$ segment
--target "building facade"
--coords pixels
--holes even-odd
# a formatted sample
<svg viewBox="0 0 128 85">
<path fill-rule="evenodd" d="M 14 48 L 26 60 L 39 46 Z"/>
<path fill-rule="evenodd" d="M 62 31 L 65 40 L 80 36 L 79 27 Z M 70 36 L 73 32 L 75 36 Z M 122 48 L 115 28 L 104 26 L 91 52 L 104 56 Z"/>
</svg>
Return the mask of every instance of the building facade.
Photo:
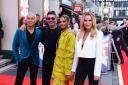
<svg viewBox="0 0 128 85">
<path fill-rule="evenodd" d="M 120 19 L 127 18 L 128 20 L 128 0 L 114 0 L 114 18 L 119 18 Z"/>
<path fill-rule="evenodd" d="M 106 16 L 106 15 L 110 18 L 114 19 L 115 20 L 121 20 L 125 18 L 128 19 L 128 0 L 98 0 L 99 4 L 99 9 L 101 10 L 101 14 L 102 16 Z M 108 11 L 105 15 L 105 12 L 104 12 L 107 8 Z"/>
</svg>

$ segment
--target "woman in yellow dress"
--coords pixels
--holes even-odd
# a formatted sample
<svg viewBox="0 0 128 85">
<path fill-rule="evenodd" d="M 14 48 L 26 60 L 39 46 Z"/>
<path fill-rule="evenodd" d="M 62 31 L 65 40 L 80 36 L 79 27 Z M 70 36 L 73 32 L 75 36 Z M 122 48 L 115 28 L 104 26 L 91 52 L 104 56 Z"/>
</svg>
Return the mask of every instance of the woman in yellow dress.
<svg viewBox="0 0 128 85">
<path fill-rule="evenodd" d="M 53 72 L 53 85 L 69 85 L 69 81 L 71 77 L 71 71 L 74 57 L 75 45 L 75 35 L 73 31 L 72 32 L 69 26 L 70 22 L 70 18 L 66 15 L 63 15 L 60 19 L 60 26 L 62 31 L 61 32 L 60 38 L 59 39 L 57 43 L 57 48 L 56 55 L 54 63 Z"/>
</svg>

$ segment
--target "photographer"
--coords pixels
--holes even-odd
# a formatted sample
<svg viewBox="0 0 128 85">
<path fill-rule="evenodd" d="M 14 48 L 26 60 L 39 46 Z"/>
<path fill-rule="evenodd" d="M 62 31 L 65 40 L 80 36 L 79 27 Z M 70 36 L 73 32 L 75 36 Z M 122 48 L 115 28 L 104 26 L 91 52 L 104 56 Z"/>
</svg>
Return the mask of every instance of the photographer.
<svg viewBox="0 0 128 85">
<path fill-rule="evenodd" d="M 113 37 L 114 43 L 115 45 L 121 61 L 121 64 L 125 63 L 124 62 L 123 55 L 122 57 L 121 49 L 123 49 L 128 57 L 128 53 L 127 46 L 123 38 L 123 32 L 120 30 L 123 30 L 127 25 L 127 23 L 119 27 L 113 26 L 115 25 L 110 25 L 109 23 L 109 19 L 106 17 L 105 17 L 103 22 L 97 25 L 97 29 L 102 31 L 104 34 L 105 35 L 112 34 L 112 39 Z"/>
</svg>

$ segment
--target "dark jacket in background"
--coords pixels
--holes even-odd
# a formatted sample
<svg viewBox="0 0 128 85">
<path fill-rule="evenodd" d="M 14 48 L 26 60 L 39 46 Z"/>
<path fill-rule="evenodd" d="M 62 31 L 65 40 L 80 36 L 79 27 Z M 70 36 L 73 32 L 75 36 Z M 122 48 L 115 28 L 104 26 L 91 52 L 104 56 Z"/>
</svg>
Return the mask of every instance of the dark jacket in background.
<svg viewBox="0 0 128 85">
<path fill-rule="evenodd" d="M 0 28 L 4 27 L 3 26 L 1 19 L 0 17 Z"/>
<path fill-rule="evenodd" d="M 38 20 L 35 24 L 35 27 L 40 27 L 41 26 L 41 22 L 39 21 Z"/>
<path fill-rule="evenodd" d="M 123 37 L 125 41 L 127 44 L 128 47 L 128 27 L 123 28 L 121 29 L 123 32 Z"/>
<path fill-rule="evenodd" d="M 128 51 L 127 46 L 124 40 L 123 36 L 123 32 L 120 30 L 115 30 L 111 32 L 113 33 L 112 34 L 115 45 L 118 53 L 121 60 L 121 63 L 124 63 L 123 54 L 122 56 L 121 50 L 122 48 L 128 57 Z"/>
<path fill-rule="evenodd" d="M 4 34 L 3 30 L 2 29 L 3 25 L 0 17 L 0 38 L 3 38 Z"/>
<path fill-rule="evenodd" d="M 2 29 L 3 25 L 0 17 L 0 50 L 1 50 L 1 46 L 2 46 L 1 42 L 1 38 L 3 38 L 4 37 L 4 33 Z M 0 52 L 1 55 L 1 51 Z"/>
</svg>

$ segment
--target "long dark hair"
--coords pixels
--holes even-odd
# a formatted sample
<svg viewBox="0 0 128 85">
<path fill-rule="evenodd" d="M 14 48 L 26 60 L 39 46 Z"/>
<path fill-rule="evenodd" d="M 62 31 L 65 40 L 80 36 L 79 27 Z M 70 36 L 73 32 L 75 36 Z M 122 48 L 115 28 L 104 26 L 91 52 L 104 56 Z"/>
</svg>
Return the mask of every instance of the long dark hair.
<svg viewBox="0 0 128 85">
<path fill-rule="evenodd" d="M 20 26 L 23 25 L 23 21 L 25 18 L 26 17 L 22 17 L 19 19 L 18 26 L 18 27 L 22 27 Z"/>
</svg>

